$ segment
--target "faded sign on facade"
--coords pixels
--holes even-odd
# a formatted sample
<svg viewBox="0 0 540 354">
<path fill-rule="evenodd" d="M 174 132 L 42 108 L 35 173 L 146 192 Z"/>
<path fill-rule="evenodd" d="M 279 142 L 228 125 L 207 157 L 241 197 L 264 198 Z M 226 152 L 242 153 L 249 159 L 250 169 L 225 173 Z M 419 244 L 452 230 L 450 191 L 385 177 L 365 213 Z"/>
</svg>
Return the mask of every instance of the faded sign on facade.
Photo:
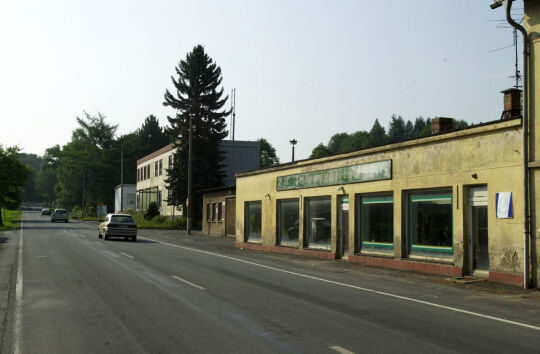
<svg viewBox="0 0 540 354">
<path fill-rule="evenodd" d="M 332 185 L 355 183 L 391 179 L 392 177 L 391 160 L 380 161 L 356 165 L 318 171 L 302 173 L 277 177 L 277 191 L 327 186 Z"/>
</svg>

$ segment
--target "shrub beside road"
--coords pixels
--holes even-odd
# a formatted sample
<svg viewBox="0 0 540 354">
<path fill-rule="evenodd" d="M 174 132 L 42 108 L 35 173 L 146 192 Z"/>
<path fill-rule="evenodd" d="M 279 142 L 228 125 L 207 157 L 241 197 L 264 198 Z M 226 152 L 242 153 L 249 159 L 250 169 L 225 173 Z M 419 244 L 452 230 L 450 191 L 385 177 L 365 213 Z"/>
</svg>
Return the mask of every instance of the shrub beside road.
<svg viewBox="0 0 540 354">
<path fill-rule="evenodd" d="M 0 226 L 0 231 L 16 229 L 20 226 L 21 216 L 21 210 L 17 209 L 18 210 L 1 209 L 3 222 L 4 226 Z"/>
</svg>

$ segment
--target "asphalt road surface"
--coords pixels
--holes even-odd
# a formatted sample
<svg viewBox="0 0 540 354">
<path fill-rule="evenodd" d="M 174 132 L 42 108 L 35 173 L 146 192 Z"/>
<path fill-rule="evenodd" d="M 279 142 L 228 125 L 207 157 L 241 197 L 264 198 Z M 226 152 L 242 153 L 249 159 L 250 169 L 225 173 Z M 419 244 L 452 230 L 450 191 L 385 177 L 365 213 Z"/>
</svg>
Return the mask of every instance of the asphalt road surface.
<svg viewBox="0 0 540 354">
<path fill-rule="evenodd" d="M 479 352 L 523 353 L 540 351 L 540 305 L 535 293 L 508 296 L 467 289 L 414 277 L 401 277 L 346 264 L 288 256 L 266 254 L 232 248 L 232 240 L 201 237 L 174 236 L 174 232 L 141 231 L 137 242 L 98 239 L 96 227 L 85 223 L 51 224 L 48 217 L 26 211 L 23 215 L 23 228 L 7 234 L 0 252 L 10 283 L 2 290 L 7 294 L 2 332 L 2 348 L 4 352 L 27 353 L 214 353 L 251 353 L 304 352 L 308 353 L 412 352 L 416 353 Z M 14 266 L 6 267 L 11 258 Z"/>
</svg>

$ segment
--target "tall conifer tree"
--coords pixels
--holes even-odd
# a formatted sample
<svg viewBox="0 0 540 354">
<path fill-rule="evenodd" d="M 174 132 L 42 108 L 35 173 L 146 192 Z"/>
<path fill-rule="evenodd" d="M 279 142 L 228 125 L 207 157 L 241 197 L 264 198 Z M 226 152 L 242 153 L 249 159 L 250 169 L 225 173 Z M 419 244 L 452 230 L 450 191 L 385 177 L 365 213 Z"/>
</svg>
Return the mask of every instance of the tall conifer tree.
<svg viewBox="0 0 540 354">
<path fill-rule="evenodd" d="M 167 131 L 175 141 L 176 149 L 173 168 L 167 170 L 169 178 L 166 180 L 170 193 L 167 197 L 170 205 L 184 205 L 187 197 L 188 163 L 188 148 L 189 118 L 192 117 L 193 131 L 192 160 L 192 192 L 190 200 L 193 220 L 195 224 L 201 219 L 202 209 L 202 197 L 201 190 L 221 186 L 223 182 L 222 161 L 224 156 L 219 147 L 221 140 L 228 135 L 225 118 L 231 113 L 223 108 L 229 96 L 223 97 L 222 79 L 220 67 L 206 54 L 203 46 L 197 44 L 175 68 L 177 77 L 171 77 L 175 88 L 174 94 L 166 90 L 164 105 L 174 108 L 176 112 L 175 117 L 167 117 L 170 124 Z"/>
</svg>

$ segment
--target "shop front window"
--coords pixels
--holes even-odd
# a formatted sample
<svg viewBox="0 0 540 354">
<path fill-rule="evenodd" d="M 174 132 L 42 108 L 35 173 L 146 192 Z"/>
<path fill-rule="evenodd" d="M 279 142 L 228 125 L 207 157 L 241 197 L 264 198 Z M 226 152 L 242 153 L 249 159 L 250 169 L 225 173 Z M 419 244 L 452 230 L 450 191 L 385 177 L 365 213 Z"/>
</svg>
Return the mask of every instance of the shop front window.
<svg viewBox="0 0 540 354">
<path fill-rule="evenodd" d="M 262 211 L 261 213 L 262 203 L 259 201 L 252 202 L 245 202 L 245 233 L 246 241 L 251 242 L 261 242 Z"/>
<path fill-rule="evenodd" d="M 410 250 L 411 254 L 420 254 L 425 253 L 429 254 L 438 253 L 443 256 L 453 252 L 453 237 L 452 190 L 434 193 L 414 193 L 410 195 L 409 200 L 410 217 L 409 224 L 409 230 Z"/>
<path fill-rule="evenodd" d="M 390 251 L 393 250 L 393 240 L 394 236 L 393 227 L 393 199 L 392 195 L 384 194 L 379 195 L 361 196 L 357 196 L 357 220 L 359 220 L 358 231 L 359 242 L 362 250 Z"/>
<path fill-rule="evenodd" d="M 306 209 L 307 214 L 305 227 L 306 231 L 306 239 L 308 247 L 331 249 L 331 197 L 316 197 L 314 198 L 306 198 Z"/>
<path fill-rule="evenodd" d="M 278 244 L 283 245 L 298 245 L 299 239 L 299 199 L 289 199 L 287 200 L 278 200 Z"/>
</svg>

